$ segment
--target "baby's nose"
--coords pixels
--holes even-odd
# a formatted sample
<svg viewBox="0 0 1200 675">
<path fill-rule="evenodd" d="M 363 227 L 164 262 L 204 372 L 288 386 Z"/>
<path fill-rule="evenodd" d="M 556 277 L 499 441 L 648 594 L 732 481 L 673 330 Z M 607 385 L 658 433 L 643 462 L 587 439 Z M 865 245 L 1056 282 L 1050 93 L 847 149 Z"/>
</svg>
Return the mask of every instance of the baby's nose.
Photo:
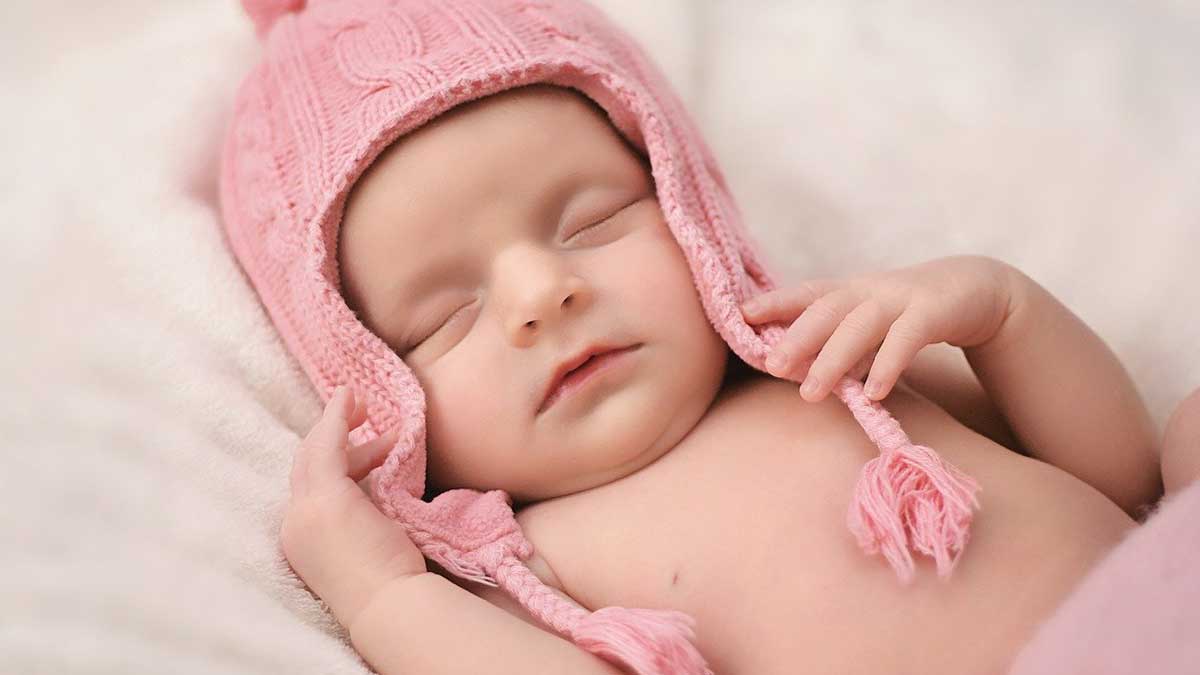
<svg viewBox="0 0 1200 675">
<path fill-rule="evenodd" d="M 565 259 L 553 252 L 531 247 L 526 247 L 507 256 L 503 263 L 498 260 L 496 290 L 505 312 L 506 331 L 514 341 L 527 341 L 531 337 L 552 329 L 566 316 L 576 314 L 590 301 L 591 293 L 587 283 Z"/>
</svg>

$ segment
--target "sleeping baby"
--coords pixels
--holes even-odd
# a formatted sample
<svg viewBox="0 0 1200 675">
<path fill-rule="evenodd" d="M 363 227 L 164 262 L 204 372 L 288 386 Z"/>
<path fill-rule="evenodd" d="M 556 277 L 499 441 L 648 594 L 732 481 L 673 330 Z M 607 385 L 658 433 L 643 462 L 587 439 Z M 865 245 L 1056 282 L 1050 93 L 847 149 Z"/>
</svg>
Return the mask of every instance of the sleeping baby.
<svg viewBox="0 0 1200 675">
<path fill-rule="evenodd" d="M 222 163 L 222 206 L 229 242 L 292 353 L 329 404 L 296 452 L 280 542 L 292 568 L 327 605 L 364 659 L 380 673 L 1002 673 L 1037 626 L 1168 489 L 1190 480 L 1196 448 L 1185 437 L 1163 447 L 1129 376 L 1103 342 L 1045 289 L 1011 265 L 985 256 L 959 255 L 872 274 L 777 287 L 763 268 L 715 162 L 678 100 L 637 46 L 594 8 L 578 2 L 361 2 L 245 3 L 266 45 L 266 58 L 240 89 Z"/>
</svg>

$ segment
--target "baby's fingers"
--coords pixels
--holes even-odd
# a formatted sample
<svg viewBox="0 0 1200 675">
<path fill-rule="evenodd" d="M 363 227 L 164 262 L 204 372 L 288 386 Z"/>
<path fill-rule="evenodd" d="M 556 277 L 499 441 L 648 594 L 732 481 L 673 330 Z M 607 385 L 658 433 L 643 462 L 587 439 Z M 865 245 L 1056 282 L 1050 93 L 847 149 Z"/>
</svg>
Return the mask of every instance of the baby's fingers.
<svg viewBox="0 0 1200 675">
<path fill-rule="evenodd" d="M 768 355 L 764 365 L 767 372 L 779 378 L 800 381 L 799 376 L 805 374 L 796 372 L 811 356 L 818 353 L 841 322 L 860 302 L 856 295 L 847 289 L 823 295 L 803 311 L 801 316 L 794 321 Z"/>
<path fill-rule="evenodd" d="M 744 302 L 741 307 L 743 316 L 749 323 L 754 324 L 793 319 L 800 315 L 803 310 L 822 296 L 839 287 L 841 282 L 830 279 L 812 279 L 793 286 L 768 291 Z"/>
<path fill-rule="evenodd" d="M 909 308 L 891 326 L 872 364 L 870 372 L 863 390 L 869 399 L 881 400 L 887 396 L 901 374 L 923 347 L 929 344 L 931 332 L 921 314 Z"/>
<path fill-rule="evenodd" d="M 879 345 L 894 317 L 884 306 L 873 300 L 867 300 L 848 313 L 831 335 L 810 367 L 800 391 L 805 399 L 813 402 L 821 400 L 852 367 Z"/>
<path fill-rule="evenodd" d="M 294 459 L 292 483 L 293 496 L 321 489 L 345 477 L 348 469 L 347 454 L 345 450 L 348 441 L 349 423 L 346 416 L 352 412 L 348 408 L 352 404 L 350 392 L 345 386 L 339 386 L 330 399 L 321 417 L 298 447 Z"/>
</svg>

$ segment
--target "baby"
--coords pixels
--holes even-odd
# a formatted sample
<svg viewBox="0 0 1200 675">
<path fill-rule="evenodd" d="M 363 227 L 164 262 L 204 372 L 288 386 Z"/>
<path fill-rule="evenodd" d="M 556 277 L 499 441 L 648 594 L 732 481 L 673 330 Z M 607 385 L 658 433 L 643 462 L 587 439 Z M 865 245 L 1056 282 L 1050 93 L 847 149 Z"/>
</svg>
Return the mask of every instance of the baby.
<svg viewBox="0 0 1200 675">
<path fill-rule="evenodd" d="M 527 86 L 456 108 L 389 147 L 350 192 L 337 251 L 348 304 L 411 366 L 426 393 L 430 486 L 506 490 L 516 503 L 518 521 L 538 552 L 536 570 L 543 581 L 587 606 L 673 606 L 697 618 L 700 650 L 717 673 L 850 672 L 999 673 L 1009 658 L 1087 569 L 1135 524 L 1130 515 L 1159 496 L 1158 455 L 1146 412 L 1120 365 L 1089 329 L 1029 278 L 995 260 L 964 255 L 854 281 L 820 281 L 766 295 L 747 315 L 752 322 L 798 318 L 777 351 L 794 361 L 821 352 L 805 376 L 785 363 L 774 374 L 817 384 L 798 401 L 793 383 L 746 369 L 707 322 L 679 248 L 664 224 L 648 167 L 584 97 L 562 88 Z M 926 575 L 910 588 L 854 546 L 839 519 L 860 466 L 876 453 L 844 406 L 827 396 L 830 385 L 882 341 L 872 380 L 903 427 L 981 481 L 987 501 L 973 527 L 971 547 L 948 584 Z M 329 550 L 335 576 L 403 553 L 398 577 L 347 619 L 359 649 L 381 671 L 438 672 L 454 637 L 440 620 L 461 625 L 466 641 L 453 649 L 455 669 L 481 673 L 484 661 L 528 658 L 526 672 L 603 672 L 566 653 L 423 574 L 426 564 L 402 541 L 369 543 L 383 549 L 356 561 L 304 523 L 299 548 Z M 1029 459 L 968 427 L 928 397 L 954 397 L 955 372 L 934 364 L 918 379 L 920 390 L 893 382 L 917 350 L 944 337 L 960 345 L 996 407 L 983 394 L 957 409 L 995 435 L 1011 430 L 1038 459 Z M 334 425 L 340 439 L 360 416 L 342 399 L 309 443 L 309 453 L 345 452 L 320 435 Z M 610 350 L 550 390 L 556 362 L 572 366 L 580 347 Z M 467 582 L 462 586 L 520 616 L 522 608 L 489 586 Z M 382 456 L 369 450 L 351 474 L 358 479 Z"/>
<path fill-rule="evenodd" d="M 533 550 L 528 567 L 554 594 L 588 608 L 641 607 L 679 610 L 695 620 L 695 650 L 715 673 L 998 673 L 1087 570 L 1125 535 L 1163 492 L 1194 477 L 1195 440 L 1184 434 L 1162 447 L 1129 376 L 1101 340 L 1039 284 L 1008 264 L 981 256 L 956 256 L 857 278 L 816 280 L 759 294 L 740 309 L 748 326 L 778 323 L 787 330 L 760 369 L 740 358 L 712 322 L 683 246 L 668 226 L 655 167 L 598 103 L 573 88 L 537 82 L 498 90 L 448 110 L 399 137 L 386 139 L 347 191 L 336 234 L 319 245 L 334 252 L 342 302 L 408 366 L 424 394 L 425 500 L 463 490 L 504 491 Z M 349 632 L 353 645 L 378 672 L 622 672 L 671 672 L 668 666 L 610 657 L 556 635 L 558 617 L 532 617 L 487 575 L 466 568 L 448 570 L 421 555 L 427 534 L 418 539 L 368 497 L 385 459 L 394 469 L 403 428 L 354 444 L 347 441 L 372 416 L 362 392 L 340 386 L 296 453 L 280 541 L 291 565 Z M 851 408 L 829 395 L 866 375 L 866 395 L 884 404 L 912 439 L 939 452 L 964 490 L 978 484 L 982 493 L 966 550 L 912 560 L 911 583 L 896 583 L 905 561 L 864 555 L 844 524 L 862 466 L 880 454 Z M 258 23 L 276 44 L 306 32 L 272 14 Z M 648 611 L 639 624 L 649 633 L 672 633 L 670 621 Z M 277 104 L 296 125 L 317 124 L 291 112 L 294 100 Z M 334 33 L 340 49 L 366 21 Z M 248 244 L 231 236 L 240 258 L 250 260 Z M 310 301 L 316 317 L 330 300 L 320 295 Z M 370 58 L 344 67 L 361 74 Z"/>
</svg>

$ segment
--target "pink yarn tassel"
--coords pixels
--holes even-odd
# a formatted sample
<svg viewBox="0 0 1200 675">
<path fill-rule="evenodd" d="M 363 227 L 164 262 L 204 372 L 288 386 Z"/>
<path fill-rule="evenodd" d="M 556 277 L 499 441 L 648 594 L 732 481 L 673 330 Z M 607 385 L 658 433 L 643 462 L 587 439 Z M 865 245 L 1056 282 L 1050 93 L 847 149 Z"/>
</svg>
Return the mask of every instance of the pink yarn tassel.
<svg viewBox="0 0 1200 675">
<path fill-rule="evenodd" d="M 897 488 L 892 483 L 890 473 L 885 470 L 885 452 L 870 461 L 862 468 L 847 515 L 847 524 L 861 549 L 868 554 L 881 553 L 904 583 L 910 583 L 914 575 L 912 558 L 908 551 L 908 535 L 900 515 L 901 509 Z"/>
<path fill-rule="evenodd" d="M 967 542 L 974 509 L 979 506 L 975 493 L 981 488 L 975 480 L 943 459 L 930 448 L 912 443 L 893 417 L 876 402 L 862 394 L 862 383 L 845 377 L 835 389 L 880 451 L 880 456 L 869 461 L 862 469 L 847 516 L 847 524 L 862 549 L 869 554 L 881 552 L 903 583 L 910 583 L 914 576 L 914 564 L 909 548 L 933 557 L 940 577 L 950 576 Z"/>
<path fill-rule="evenodd" d="M 974 493 L 980 488 L 973 479 L 943 460 L 928 447 L 908 443 L 895 450 L 882 450 L 880 456 L 869 461 L 862 470 L 848 514 L 848 525 L 862 549 L 868 553 L 881 552 L 903 582 L 910 583 L 914 575 L 914 564 L 907 547 L 934 557 L 939 577 L 945 578 L 951 574 L 966 544 L 973 515 L 972 506 L 979 506 Z"/>
<path fill-rule="evenodd" d="M 572 638 L 577 645 L 594 654 L 628 667 L 640 675 L 713 675 L 694 644 L 693 619 L 687 614 L 671 610 L 655 610 L 606 607 L 589 614 L 574 627 Z"/>
</svg>

